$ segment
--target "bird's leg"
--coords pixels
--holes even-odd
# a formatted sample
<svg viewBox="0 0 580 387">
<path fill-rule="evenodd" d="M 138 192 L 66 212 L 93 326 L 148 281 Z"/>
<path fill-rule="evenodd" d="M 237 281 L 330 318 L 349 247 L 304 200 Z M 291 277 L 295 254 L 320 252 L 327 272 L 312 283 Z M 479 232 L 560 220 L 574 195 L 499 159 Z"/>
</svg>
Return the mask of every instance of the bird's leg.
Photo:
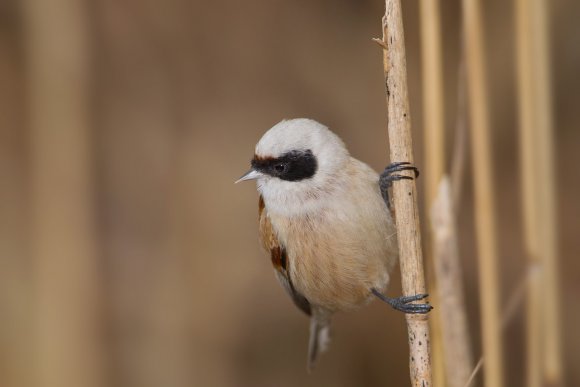
<svg viewBox="0 0 580 387">
<path fill-rule="evenodd" d="M 371 289 L 372 294 L 395 309 L 404 313 L 413 314 L 425 314 L 434 308 L 429 304 L 414 304 L 411 302 L 421 300 L 426 298 L 429 294 L 419 294 L 411 296 L 404 296 L 395 298 L 391 298 L 387 297 L 375 289 Z"/>
<path fill-rule="evenodd" d="M 391 187 L 393 182 L 398 180 L 407 179 L 411 180 L 419 176 L 419 171 L 415 166 L 408 162 L 394 162 L 387 166 L 380 176 L 379 183 L 381 193 L 386 204 L 389 209 L 391 208 L 388 191 Z M 395 309 L 405 313 L 416 314 L 424 314 L 429 312 L 433 307 L 427 303 L 425 304 L 413 304 L 412 302 L 424 299 L 429 295 L 421 294 L 410 296 L 405 296 L 394 298 L 387 297 L 375 289 L 371 289 L 372 294 Z M 396 173 L 407 170 L 414 171 L 414 177 L 403 175 Z"/>
<path fill-rule="evenodd" d="M 399 180 L 404 179 L 408 179 L 412 180 L 414 177 L 399 174 L 395 173 L 402 171 L 409 170 L 413 171 L 415 175 L 414 178 L 417 178 L 419 175 L 419 170 L 415 166 L 408 162 L 394 162 L 388 165 L 380 176 L 379 183 L 381 193 L 386 204 L 389 209 L 391 208 L 388 191 L 391 187 L 393 182 Z"/>
</svg>

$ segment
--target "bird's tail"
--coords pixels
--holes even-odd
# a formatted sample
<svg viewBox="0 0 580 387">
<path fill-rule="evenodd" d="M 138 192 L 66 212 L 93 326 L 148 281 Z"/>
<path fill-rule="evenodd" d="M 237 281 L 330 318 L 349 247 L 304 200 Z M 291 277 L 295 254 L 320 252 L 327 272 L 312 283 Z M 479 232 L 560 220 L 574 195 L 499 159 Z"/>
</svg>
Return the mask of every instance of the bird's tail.
<svg viewBox="0 0 580 387">
<path fill-rule="evenodd" d="M 310 333 L 308 353 L 307 366 L 308 373 L 312 370 L 315 364 L 318 354 L 327 350 L 330 342 L 330 316 L 328 312 L 324 311 L 318 311 L 315 309 L 312 314 L 310 325 Z"/>
</svg>

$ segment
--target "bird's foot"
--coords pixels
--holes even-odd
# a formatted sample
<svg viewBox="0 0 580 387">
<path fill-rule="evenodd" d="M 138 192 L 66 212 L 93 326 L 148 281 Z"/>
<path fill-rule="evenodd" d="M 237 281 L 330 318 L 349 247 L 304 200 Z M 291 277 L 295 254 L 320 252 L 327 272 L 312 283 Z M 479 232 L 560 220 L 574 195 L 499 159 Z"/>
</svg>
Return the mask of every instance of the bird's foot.
<svg viewBox="0 0 580 387">
<path fill-rule="evenodd" d="M 379 184 L 381 193 L 386 203 L 390 208 L 390 203 L 388 195 L 388 189 L 391 188 L 393 182 L 399 180 L 406 179 L 411 180 L 419 176 L 419 170 L 412 164 L 408 162 L 394 162 L 389 164 L 381 174 L 379 180 Z M 397 172 L 405 171 L 409 170 L 414 172 L 414 177 L 405 175 L 398 174 Z"/>
<path fill-rule="evenodd" d="M 432 310 L 433 308 L 428 302 L 424 304 L 415 304 L 411 302 L 422 300 L 428 297 L 428 294 L 419 294 L 411 296 L 403 296 L 395 298 L 391 298 L 387 297 L 375 289 L 371 289 L 372 294 L 395 309 L 404 313 L 411 314 L 425 314 Z"/>
</svg>

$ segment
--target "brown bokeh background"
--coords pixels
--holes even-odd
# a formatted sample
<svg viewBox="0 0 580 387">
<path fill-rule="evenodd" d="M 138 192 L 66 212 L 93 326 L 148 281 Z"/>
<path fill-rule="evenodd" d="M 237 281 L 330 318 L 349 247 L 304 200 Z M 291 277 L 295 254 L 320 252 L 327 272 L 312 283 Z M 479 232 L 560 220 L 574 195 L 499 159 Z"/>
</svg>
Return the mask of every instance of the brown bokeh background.
<svg viewBox="0 0 580 387">
<path fill-rule="evenodd" d="M 96 2 L 52 0 L 37 13 L 35 1 L 3 0 L 0 7 L 0 383 L 4 387 L 53 385 L 114 386 L 400 386 L 408 384 L 406 329 L 403 316 L 376 302 L 356 313 L 338 314 L 334 321 L 334 342 L 311 376 L 305 372 L 308 320 L 292 305 L 274 277 L 268 258 L 260 251 L 257 239 L 257 196 L 253 184 L 232 185 L 247 168 L 255 144 L 264 131 L 283 118 L 310 117 L 325 123 L 343 138 L 353 155 L 380 171 L 388 162 L 381 51 L 370 39 L 380 35 L 383 2 L 358 0 L 270 1 L 103 0 Z M 580 293 L 579 125 L 580 4 L 572 1 L 551 0 L 552 50 L 564 341 L 567 385 L 580 385 L 580 310 L 577 297 Z M 524 263 L 521 229 L 513 6 L 509 1 L 485 1 L 486 32 L 499 219 L 502 292 L 507 298 L 522 274 Z M 471 182 L 467 174 L 460 215 L 461 249 L 475 357 L 479 357 L 479 305 L 473 233 Z M 450 141 L 455 127 L 461 15 L 458 1 L 442 2 L 447 123 Z M 419 31 L 417 1 L 404 2 L 409 85 L 417 164 L 422 164 L 422 121 Z M 504 335 L 509 386 L 524 386 L 523 318 L 517 316 Z M 77 37 L 65 30 L 70 25 L 85 34 L 82 82 L 52 64 L 67 60 Z M 42 118 L 69 83 L 80 89 L 81 104 L 64 104 L 45 129 Z M 69 114 L 87 124 L 85 149 L 77 147 L 76 127 L 54 125 Z M 33 45 L 35 24 L 47 19 L 63 30 L 46 29 L 40 36 L 55 45 Z M 79 163 L 85 162 L 84 179 L 60 186 L 59 178 Z M 67 209 L 83 213 L 80 230 L 67 220 Z M 79 244 L 83 263 L 81 273 L 74 254 L 66 255 L 67 246 Z M 38 75 L 45 66 L 54 82 L 37 88 Z M 400 294 L 398 273 L 389 294 Z M 63 159 L 51 165 L 51 154 Z M 65 18 L 81 16 L 74 24 Z"/>
</svg>

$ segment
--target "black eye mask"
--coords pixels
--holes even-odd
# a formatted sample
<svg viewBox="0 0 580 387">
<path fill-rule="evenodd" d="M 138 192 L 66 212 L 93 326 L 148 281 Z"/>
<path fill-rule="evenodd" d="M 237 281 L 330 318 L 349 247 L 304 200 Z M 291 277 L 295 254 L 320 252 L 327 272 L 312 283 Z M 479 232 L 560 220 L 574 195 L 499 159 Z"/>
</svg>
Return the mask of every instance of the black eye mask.
<svg viewBox="0 0 580 387">
<path fill-rule="evenodd" d="M 303 151 L 295 150 L 288 152 L 277 158 L 262 158 L 255 156 L 251 163 L 253 169 L 262 173 L 288 181 L 299 181 L 313 177 L 317 170 L 317 160 L 310 149 Z"/>
</svg>

